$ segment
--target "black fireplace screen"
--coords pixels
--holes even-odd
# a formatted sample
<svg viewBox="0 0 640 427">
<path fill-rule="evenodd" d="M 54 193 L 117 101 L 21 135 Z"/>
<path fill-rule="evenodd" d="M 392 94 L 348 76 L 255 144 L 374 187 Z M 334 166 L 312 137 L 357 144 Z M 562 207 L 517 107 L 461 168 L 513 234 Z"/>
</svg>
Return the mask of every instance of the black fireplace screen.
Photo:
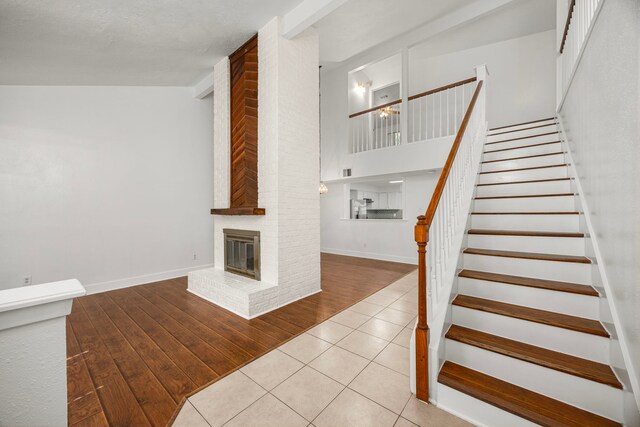
<svg viewBox="0 0 640 427">
<path fill-rule="evenodd" d="M 224 229 L 225 261 L 225 271 L 228 271 L 250 277 L 256 280 L 260 280 L 260 235 L 259 231 Z"/>
</svg>

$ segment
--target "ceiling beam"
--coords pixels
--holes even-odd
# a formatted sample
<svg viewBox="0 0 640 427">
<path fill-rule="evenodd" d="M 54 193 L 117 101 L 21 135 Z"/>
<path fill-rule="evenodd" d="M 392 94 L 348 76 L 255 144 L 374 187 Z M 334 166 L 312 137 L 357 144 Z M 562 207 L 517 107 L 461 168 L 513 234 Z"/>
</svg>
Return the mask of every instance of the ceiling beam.
<svg viewBox="0 0 640 427">
<path fill-rule="evenodd" d="M 214 73 L 212 72 L 206 76 L 199 82 L 193 87 L 193 95 L 195 98 L 202 99 L 213 92 L 214 88 Z"/>
<path fill-rule="evenodd" d="M 327 15 L 335 10 L 348 1 L 346 0 L 303 0 L 300 4 L 283 16 L 282 21 L 282 36 L 288 39 L 292 39 Z"/>
<path fill-rule="evenodd" d="M 409 31 L 365 50 L 343 61 L 336 67 L 326 67 L 332 70 L 338 67 L 346 67 L 351 70 L 357 67 L 374 61 L 378 61 L 381 57 L 385 57 L 387 51 L 389 55 L 405 47 L 412 47 L 446 31 L 452 30 L 494 12 L 499 9 L 507 6 L 517 0 L 475 0 L 475 1 L 457 9 L 448 14 L 422 25 L 415 29 Z"/>
</svg>

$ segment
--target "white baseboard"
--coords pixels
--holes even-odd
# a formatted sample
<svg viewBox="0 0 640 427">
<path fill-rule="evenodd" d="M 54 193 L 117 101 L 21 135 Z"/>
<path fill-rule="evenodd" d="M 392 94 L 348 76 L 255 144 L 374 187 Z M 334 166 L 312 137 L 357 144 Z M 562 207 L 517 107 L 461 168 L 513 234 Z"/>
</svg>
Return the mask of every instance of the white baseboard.
<svg viewBox="0 0 640 427">
<path fill-rule="evenodd" d="M 191 271 L 201 269 L 209 268 L 213 267 L 213 264 L 204 264 L 206 265 L 201 265 L 155 273 L 132 277 L 105 282 L 101 282 L 85 285 L 84 286 L 87 292 L 87 295 L 139 285 L 154 282 L 185 276 Z"/>
<path fill-rule="evenodd" d="M 417 257 L 406 257 L 387 254 L 383 254 L 366 252 L 346 250 L 342 249 L 328 248 L 321 248 L 321 252 L 329 253 L 332 254 L 349 256 L 379 260 L 397 262 L 410 264 L 417 265 Z"/>
</svg>

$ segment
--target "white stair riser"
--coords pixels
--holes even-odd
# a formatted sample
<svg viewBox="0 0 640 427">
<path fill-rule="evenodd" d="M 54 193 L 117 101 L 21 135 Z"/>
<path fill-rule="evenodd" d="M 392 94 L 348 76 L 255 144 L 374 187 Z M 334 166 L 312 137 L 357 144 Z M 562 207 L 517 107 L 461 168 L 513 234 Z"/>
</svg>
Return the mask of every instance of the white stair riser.
<svg viewBox="0 0 640 427">
<path fill-rule="evenodd" d="M 521 139 L 517 139 L 508 135 L 500 135 L 504 137 L 493 141 L 489 141 L 486 143 L 483 151 L 490 151 L 508 148 L 513 148 L 525 145 L 529 145 L 548 142 L 554 142 L 559 140 L 559 136 L 556 132 L 546 135 L 544 134 L 548 132 L 541 132 L 538 136 L 534 136 Z"/>
<path fill-rule="evenodd" d="M 487 135 L 487 142 L 491 142 L 503 139 L 517 138 L 522 137 L 542 134 L 543 133 L 554 132 L 558 130 L 555 124 L 545 126 L 541 126 L 545 123 L 541 124 L 532 124 L 522 127 L 522 130 L 499 130 L 491 132 Z"/>
<path fill-rule="evenodd" d="M 471 422 L 475 425 L 486 427 L 536 427 L 537 425 L 526 420 L 466 394 L 442 384 L 438 384 L 437 393 L 437 406 Z"/>
<path fill-rule="evenodd" d="M 511 126 L 498 129 L 489 130 L 487 134 L 493 134 L 502 132 L 522 130 L 530 127 L 556 123 L 556 119 L 550 119 L 548 120 L 543 120 L 525 124 Z"/>
<path fill-rule="evenodd" d="M 491 185 L 485 186 L 476 186 L 476 197 L 482 197 L 504 196 L 517 195 L 528 195 L 551 194 L 571 193 L 571 181 L 567 180 L 561 181 L 552 181 L 516 184 Z"/>
<path fill-rule="evenodd" d="M 557 154 L 555 155 L 549 155 L 538 157 L 530 157 L 522 159 L 501 161 L 486 163 L 481 164 L 481 172 L 497 171 L 501 171 L 515 169 L 564 164 L 565 162 L 564 154 Z"/>
<path fill-rule="evenodd" d="M 550 237 L 524 236 L 512 236 L 490 235 L 468 234 L 468 247 L 485 249 L 515 251 L 567 255 L 585 256 L 584 238 Z"/>
<path fill-rule="evenodd" d="M 519 157 L 536 155 L 560 152 L 562 151 L 561 143 L 555 143 L 515 149 L 510 149 L 505 151 L 485 152 L 483 156 L 483 161 L 487 161 L 505 159 L 515 157 Z M 485 150 L 488 151 L 492 151 L 491 146 Z M 524 146 L 529 144 L 521 144 Z"/>
<path fill-rule="evenodd" d="M 609 364 L 609 339 L 607 338 L 542 324 L 453 305 L 452 310 L 452 323 L 522 342 L 606 364 Z"/>
<path fill-rule="evenodd" d="M 589 409 L 589 411 L 614 420 L 622 420 L 622 390 L 617 389 L 606 385 L 499 354 L 494 352 L 451 340 L 446 340 L 446 358 L 450 361 L 484 373 L 491 376 L 577 407 Z"/>
<path fill-rule="evenodd" d="M 479 174 L 478 182 L 479 184 L 512 182 L 536 180 L 551 179 L 568 178 L 567 166 L 557 166 L 559 167 L 554 167 L 506 172 L 483 173 Z"/>
<path fill-rule="evenodd" d="M 458 292 L 462 294 L 517 305 L 597 320 L 599 319 L 599 298 L 591 296 L 535 288 L 496 282 L 485 281 L 463 277 L 458 277 Z"/>
<path fill-rule="evenodd" d="M 575 196 L 554 196 L 552 197 L 509 198 L 497 199 L 475 199 L 473 212 L 567 212 L 576 211 L 576 203 Z"/>
<path fill-rule="evenodd" d="M 583 284 L 589 284 L 591 280 L 591 264 L 524 259 L 471 254 L 465 253 L 463 259 L 465 269 L 475 270 L 496 273 L 543 279 L 569 282 Z"/>
<path fill-rule="evenodd" d="M 471 228 L 478 229 L 497 229 L 527 231 L 546 231 L 569 232 L 579 232 L 579 215 L 565 214 L 553 215 L 555 214 L 534 214 L 530 215 L 524 214 L 503 214 L 501 215 L 481 214 L 472 215 Z"/>
</svg>

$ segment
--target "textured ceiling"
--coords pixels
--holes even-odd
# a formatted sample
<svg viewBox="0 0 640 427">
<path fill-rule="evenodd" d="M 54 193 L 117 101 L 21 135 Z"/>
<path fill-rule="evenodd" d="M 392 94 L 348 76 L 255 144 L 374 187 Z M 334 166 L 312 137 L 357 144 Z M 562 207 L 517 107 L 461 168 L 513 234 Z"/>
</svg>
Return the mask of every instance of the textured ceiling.
<svg viewBox="0 0 640 427">
<path fill-rule="evenodd" d="M 233 51 L 274 16 L 286 13 L 298 4 L 300 0 L 48 0 L 0 0 L 0 84 L 41 85 L 137 85 L 181 86 L 193 84 L 210 72 L 216 62 Z"/>
<path fill-rule="evenodd" d="M 324 62 L 341 62 L 356 54 L 428 22 L 438 18 L 470 3 L 472 0 L 350 0 L 314 25 L 320 32 L 320 59 Z"/>
</svg>

